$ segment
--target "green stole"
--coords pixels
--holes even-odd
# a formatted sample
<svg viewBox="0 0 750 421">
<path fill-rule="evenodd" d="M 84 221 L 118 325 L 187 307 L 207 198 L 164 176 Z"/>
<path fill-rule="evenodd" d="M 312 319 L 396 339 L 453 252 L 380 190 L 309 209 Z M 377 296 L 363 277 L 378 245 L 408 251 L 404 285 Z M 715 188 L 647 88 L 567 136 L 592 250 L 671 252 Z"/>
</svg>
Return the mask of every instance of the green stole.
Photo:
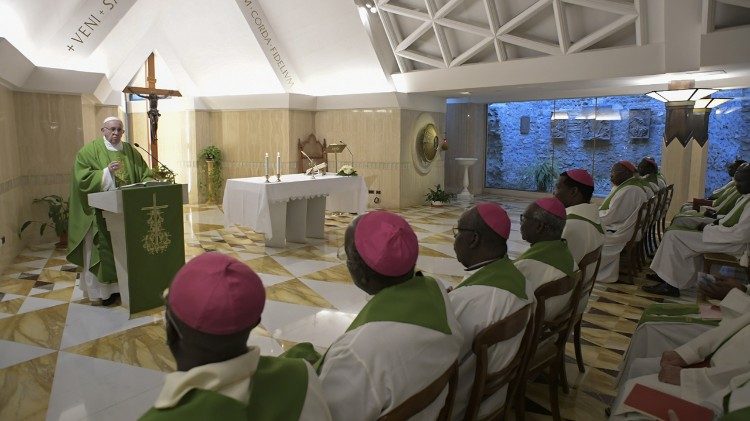
<svg viewBox="0 0 750 421">
<path fill-rule="evenodd" d="M 600 207 L 600 210 L 608 210 L 610 206 L 610 203 L 613 198 L 623 187 L 628 186 L 637 186 L 645 190 L 645 188 L 642 184 L 639 179 L 633 176 L 615 188 L 611 193 L 604 201 Z"/>
<path fill-rule="evenodd" d="M 303 360 L 261 356 L 257 369 L 251 380 L 250 396 L 247 404 L 243 403 L 214 391 L 199 389 L 193 389 L 184 396 L 175 407 L 162 409 L 152 408 L 139 419 L 142 421 L 185 421 L 215 419 L 219 417 L 223 420 L 255 420 L 259 421 L 272 420 L 296 420 L 300 418 L 306 397 L 308 382 L 308 370 Z"/>
<path fill-rule="evenodd" d="M 738 199 L 742 196 L 737 189 L 733 187 L 725 192 L 718 198 L 716 200 L 713 205 L 717 213 L 723 215 L 730 211 L 735 205 Z"/>
<path fill-rule="evenodd" d="M 68 248 L 67 260 L 82 268 L 84 260 L 84 237 L 91 228 L 93 240 L 90 267 L 86 268 L 96 275 L 100 283 L 113 283 L 117 281 L 110 236 L 106 228 L 106 223 L 100 211 L 95 210 L 88 205 L 87 194 L 100 192 L 104 168 L 116 157 L 124 163 L 123 172 L 119 171 L 121 180 L 129 180 L 139 182 L 153 179 L 152 172 L 138 152 L 128 142 L 122 142 L 123 150 L 116 152 L 107 150 L 103 139 L 97 139 L 88 143 L 78 152 L 74 166 L 69 201 Z"/>
<path fill-rule="evenodd" d="M 552 266 L 564 273 L 568 276 L 572 276 L 574 272 L 574 260 L 564 240 L 553 240 L 551 241 L 542 241 L 532 244 L 530 248 L 518 257 L 516 261 L 528 259 L 535 260 Z"/>
<path fill-rule="evenodd" d="M 576 214 L 567 214 L 567 220 L 578 220 L 590 223 L 592 225 L 602 234 L 604 234 L 604 232 L 603 227 L 599 224 L 584 217 Z"/>
<path fill-rule="evenodd" d="M 363 308 L 345 332 L 352 331 L 370 322 L 392 322 L 410 324 L 437 331 L 449 335 L 453 334 L 448 323 L 445 302 L 439 285 L 435 280 L 418 274 L 408 281 L 385 288 L 376 294 L 372 298 Z"/>
<path fill-rule="evenodd" d="M 741 196 L 735 205 L 731 210 L 721 221 L 721 225 L 725 227 L 731 227 L 737 224 L 739 220 L 742 213 L 750 200 L 750 196 L 746 195 L 745 196 Z"/>
<path fill-rule="evenodd" d="M 732 421 L 737 421 L 746 420 L 750 419 L 750 407 L 741 408 L 735 411 L 729 412 L 729 405 L 731 397 L 733 391 L 724 396 L 723 401 L 723 408 L 725 415 L 719 419 L 721 420 Z M 744 387 L 750 381 L 746 381 L 746 382 L 739 386 L 738 388 Z"/>
<path fill-rule="evenodd" d="M 719 198 L 722 194 L 734 187 L 735 187 L 736 182 L 735 184 L 734 180 L 730 180 L 730 182 L 718 189 L 713 193 L 712 194 L 710 198 L 712 198 L 715 200 Z"/>
<path fill-rule="evenodd" d="M 467 286 L 482 285 L 505 290 L 522 299 L 527 299 L 525 288 L 525 277 L 515 266 L 507 256 L 496 260 L 481 268 L 457 286 L 456 289 Z"/>
</svg>

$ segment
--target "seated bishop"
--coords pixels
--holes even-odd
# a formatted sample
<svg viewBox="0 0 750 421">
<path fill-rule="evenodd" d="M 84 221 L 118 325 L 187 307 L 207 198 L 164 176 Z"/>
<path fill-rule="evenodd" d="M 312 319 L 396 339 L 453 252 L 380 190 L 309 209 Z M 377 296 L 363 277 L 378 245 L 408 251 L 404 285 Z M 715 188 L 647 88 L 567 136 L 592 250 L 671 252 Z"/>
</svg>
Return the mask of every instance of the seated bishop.
<svg viewBox="0 0 750 421">
<path fill-rule="evenodd" d="M 604 233 L 599 216 L 599 207 L 590 203 L 594 190 L 594 179 L 585 169 L 573 169 L 562 173 L 559 177 L 553 195 L 562 202 L 566 211 L 566 223 L 561 237 L 566 240 L 568 247 L 575 262 L 579 263 L 584 256 L 594 251 L 603 245 L 604 239 Z M 579 308 L 579 314 L 584 311 L 589 297 L 586 295 L 581 297 Z M 587 278 L 592 279 L 596 263 L 592 263 L 586 269 Z"/>
<path fill-rule="evenodd" d="M 599 214 L 605 233 L 600 269 L 596 281 L 608 283 L 616 282 L 619 277 L 619 257 L 625 245 L 632 238 L 641 205 L 649 200 L 652 191 L 647 192 L 635 176 L 636 168 L 630 161 L 620 161 L 612 166 L 610 177 L 613 186 L 611 191 L 600 207 Z"/>
<path fill-rule="evenodd" d="M 750 241 L 750 207 L 746 205 L 750 200 L 750 164 L 743 164 L 735 173 L 734 177 L 736 188 L 741 195 L 734 206 L 726 215 L 712 221 L 712 223 L 704 222 L 692 229 L 682 228 L 669 229 L 664 235 L 650 266 L 657 276 L 658 285 L 641 287 L 650 293 L 672 296 L 679 296 L 681 290 L 695 286 L 698 271 L 702 268 L 704 253 L 725 253 L 740 258 L 747 250 L 747 245 Z"/>
<path fill-rule="evenodd" d="M 166 297 L 165 319 L 168 345 L 176 361 L 178 371 L 167 375 L 162 389 L 153 408 L 140 418 L 145 421 L 207 419 L 240 420 L 331 420 L 317 375 L 305 360 L 261 356 L 259 347 L 247 346 L 250 331 L 259 324 L 265 301 L 265 289 L 259 277 L 245 264 L 229 256 L 218 253 L 204 253 L 191 260 L 176 274 Z"/>
<path fill-rule="evenodd" d="M 521 216 L 521 233 L 524 240 L 530 243 L 530 248 L 519 256 L 514 263 L 517 269 L 525 276 L 528 296 L 533 297 L 537 288 L 549 282 L 568 276 L 572 276 L 578 267 L 562 235 L 566 222 L 566 208 L 556 197 L 540 199 L 529 205 Z M 545 319 L 550 320 L 555 318 L 565 309 L 570 298 L 570 294 L 551 298 L 546 309 Z"/>
<path fill-rule="evenodd" d="M 390 212 L 376 211 L 357 217 L 347 229 L 344 238 L 348 269 L 356 286 L 372 296 L 342 336 L 335 340 L 317 364 L 324 395 L 334 420 L 375 420 L 390 412 L 435 381 L 463 355 L 464 339 L 444 288 L 435 280 L 415 271 L 419 248 L 416 235 L 404 218 Z M 448 390 L 446 386 L 440 397 L 412 419 L 435 420 L 444 405 Z M 290 350 L 287 356 L 306 356 L 297 350 L 310 344 L 300 344 Z"/>
<path fill-rule="evenodd" d="M 640 177 L 646 182 L 647 182 L 651 190 L 655 193 L 662 189 L 667 187 L 666 178 L 660 173 L 658 165 L 653 157 L 645 156 L 639 163 L 637 167 L 637 171 Z"/>
<path fill-rule="evenodd" d="M 448 294 L 462 331 L 466 346 L 460 359 L 459 380 L 452 418 L 456 420 L 464 419 L 475 376 L 476 360 L 471 348 L 474 339 L 480 331 L 518 311 L 531 301 L 526 292 L 526 280 L 507 255 L 507 240 L 510 234 L 511 222 L 506 212 L 500 205 L 493 203 L 480 203 L 463 213 L 459 219 L 454 230 L 454 248 L 458 260 L 469 271 L 477 270 Z M 488 372 L 499 372 L 511 362 L 519 350 L 524 330 L 514 337 L 491 347 L 488 351 Z M 472 414 L 472 418 L 483 419 L 503 405 L 506 399 L 507 387 L 503 387 L 490 397 L 484 399 L 476 414 Z"/>
</svg>

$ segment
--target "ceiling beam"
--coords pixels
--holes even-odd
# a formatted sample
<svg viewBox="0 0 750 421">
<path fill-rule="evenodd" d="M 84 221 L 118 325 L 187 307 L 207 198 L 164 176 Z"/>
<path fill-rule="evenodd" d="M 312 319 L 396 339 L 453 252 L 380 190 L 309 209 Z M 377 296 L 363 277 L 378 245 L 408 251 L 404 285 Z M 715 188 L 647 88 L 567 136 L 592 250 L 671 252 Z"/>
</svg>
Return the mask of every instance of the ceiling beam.
<svg viewBox="0 0 750 421">
<path fill-rule="evenodd" d="M 715 28 L 715 20 L 716 0 L 703 0 L 702 9 L 702 17 L 701 24 L 702 34 L 707 34 L 713 32 Z"/>
<path fill-rule="evenodd" d="M 432 28 L 433 24 L 431 21 L 425 21 L 413 32 L 404 39 L 396 46 L 395 51 L 398 52 L 406 49 L 414 43 L 417 39 L 423 35 Z"/>
<path fill-rule="evenodd" d="M 609 0 L 563 0 L 564 2 L 590 8 L 622 15 L 636 14 L 636 6 L 617 2 Z"/>
<path fill-rule="evenodd" d="M 542 9 L 550 4 L 552 0 L 538 0 L 538 1 L 522 12 L 509 21 L 502 25 L 498 30 L 497 35 L 503 35 L 508 33 L 522 24 L 534 16 L 542 10 Z"/>
<path fill-rule="evenodd" d="M 636 9 L 637 17 L 635 24 L 636 34 L 636 45 L 641 46 L 647 44 L 649 38 L 647 20 L 647 9 L 646 0 L 635 0 L 634 4 Z"/>
<path fill-rule="evenodd" d="M 570 40 L 565 12 L 561 0 L 553 0 L 553 7 L 558 39 L 559 46 L 563 54 L 566 54 L 570 45 Z"/>
<path fill-rule="evenodd" d="M 490 29 L 446 18 L 440 18 L 435 20 L 435 22 L 443 26 L 449 27 L 461 31 L 471 33 L 484 37 L 493 36 L 494 32 Z"/>
<path fill-rule="evenodd" d="M 378 14 L 384 29 L 387 38 L 400 72 L 403 73 L 413 70 L 413 66 L 406 60 L 402 57 L 396 54 L 396 48 L 402 39 L 400 31 L 395 25 L 390 14 L 379 9 L 378 7 Z"/>
<path fill-rule="evenodd" d="M 426 13 L 420 11 L 409 9 L 399 6 L 384 3 L 378 7 L 378 9 L 391 13 L 412 18 L 418 20 L 425 21 L 429 21 L 431 20 L 430 16 Z"/>
<path fill-rule="evenodd" d="M 485 48 L 489 43 L 493 42 L 496 38 L 491 36 L 482 40 L 478 43 L 468 49 L 457 57 L 450 63 L 449 67 L 454 67 L 459 66 L 464 63 L 469 59 Z"/>
<path fill-rule="evenodd" d="M 636 15 L 625 15 L 615 21 L 604 27 L 582 38 L 570 46 L 568 53 L 576 53 L 584 50 L 595 43 L 600 41 L 616 32 L 635 21 L 637 17 Z"/>
<path fill-rule="evenodd" d="M 493 35 L 497 33 L 500 26 L 501 18 L 493 0 L 483 0 L 490 30 Z M 493 43 L 497 58 L 499 62 L 507 60 L 507 52 L 503 43 L 496 38 L 493 38 Z"/>
<path fill-rule="evenodd" d="M 448 66 L 441 59 L 417 52 L 408 50 L 405 50 L 395 53 L 405 58 L 423 63 L 436 68 L 447 68 Z"/>
<path fill-rule="evenodd" d="M 453 60 L 453 56 L 448 43 L 443 26 L 438 25 L 435 20 L 437 13 L 437 7 L 434 0 L 425 0 L 425 4 L 432 20 L 431 24 L 437 40 L 445 66 L 448 67 Z M 447 5 L 451 5 L 454 7 L 458 4 L 456 1 L 452 1 Z"/>
<path fill-rule="evenodd" d="M 533 40 L 514 35 L 506 34 L 498 37 L 501 41 L 537 51 L 551 55 L 561 55 L 560 47 L 558 45 L 542 41 Z"/>
</svg>

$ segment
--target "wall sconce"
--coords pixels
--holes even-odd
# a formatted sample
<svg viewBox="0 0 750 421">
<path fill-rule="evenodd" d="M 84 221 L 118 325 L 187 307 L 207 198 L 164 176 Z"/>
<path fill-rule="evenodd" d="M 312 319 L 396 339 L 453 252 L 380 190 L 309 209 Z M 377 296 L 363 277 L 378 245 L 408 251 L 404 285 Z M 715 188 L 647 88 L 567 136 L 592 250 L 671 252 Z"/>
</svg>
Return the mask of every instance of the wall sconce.
<svg viewBox="0 0 750 421">
<path fill-rule="evenodd" d="M 696 109 L 712 109 L 727 102 L 731 100 L 731 98 L 704 98 L 696 101 L 693 108 Z"/>
<path fill-rule="evenodd" d="M 654 91 L 645 94 L 650 97 L 665 103 L 666 111 L 664 139 L 665 145 L 669 145 L 676 138 L 683 146 L 687 146 L 691 139 L 695 139 L 702 148 L 708 140 L 708 120 L 711 109 L 729 100 L 724 98 L 703 98 L 719 91 L 718 89 L 694 88 L 694 80 L 670 81 L 668 90 Z"/>
<path fill-rule="evenodd" d="M 647 96 L 666 103 L 675 102 L 696 101 L 719 91 L 716 89 L 707 89 L 691 88 L 689 89 L 663 90 L 659 91 L 653 91 L 646 94 Z"/>
</svg>

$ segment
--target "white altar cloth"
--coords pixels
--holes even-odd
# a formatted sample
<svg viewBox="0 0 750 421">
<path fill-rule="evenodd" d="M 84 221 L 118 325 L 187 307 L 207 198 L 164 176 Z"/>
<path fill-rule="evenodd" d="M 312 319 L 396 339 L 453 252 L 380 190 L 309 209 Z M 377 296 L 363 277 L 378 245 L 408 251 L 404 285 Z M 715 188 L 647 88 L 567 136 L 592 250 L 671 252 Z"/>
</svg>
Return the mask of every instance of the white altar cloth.
<svg viewBox="0 0 750 421">
<path fill-rule="evenodd" d="M 364 214 L 367 209 L 368 191 L 362 176 L 339 176 L 334 174 L 320 175 L 313 179 L 307 174 L 290 174 L 281 176 L 281 182 L 275 182 L 275 175 L 271 177 L 272 182 L 266 183 L 264 177 L 228 179 L 226 183 L 223 201 L 223 207 L 225 218 L 225 225 L 235 224 L 249 227 L 257 232 L 266 234 L 268 238 L 273 237 L 271 208 L 275 204 L 303 199 L 325 198 L 325 210 Z"/>
</svg>

